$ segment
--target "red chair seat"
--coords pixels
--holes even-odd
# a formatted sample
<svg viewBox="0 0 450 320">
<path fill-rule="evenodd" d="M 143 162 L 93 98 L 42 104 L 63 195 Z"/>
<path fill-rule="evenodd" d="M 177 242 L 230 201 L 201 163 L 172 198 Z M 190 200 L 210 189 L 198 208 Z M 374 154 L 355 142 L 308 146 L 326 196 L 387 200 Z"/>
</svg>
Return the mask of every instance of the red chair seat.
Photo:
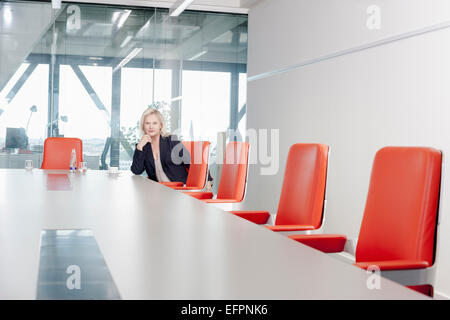
<svg viewBox="0 0 450 320">
<path fill-rule="evenodd" d="M 366 270 L 371 266 L 377 266 L 381 271 L 388 270 L 393 270 L 416 269 L 421 269 L 429 267 L 429 262 L 422 260 L 392 260 L 388 261 L 378 261 L 360 262 L 353 264 L 358 267 Z"/>
<path fill-rule="evenodd" d="M 186 194 L 190 196 L 200 200 L 211 199 L 213 198 L 213 193 L 211 192 L 183 192 Z"/>
<path fill-rule="evenodd" d="M 182 187 L 184 185 L 183 182 L 159 182 L 159 183 L 169 187 Z"/>
<path fill-rule="evenodd" d="M 332 253 L 343 252 L 344 248 L 347 239 L 344 235 L 328 234 L 319 234 L 315 235 L 295 235 L 289 236 L 289 238 L 306 245 L 326 253 Z"/>
<path fill-rule="evenodd" d="M 182 190 L 186 191 L 191 190 L 198 190 L 200 189 L 201 191 L 201 188 L 195 187 L 187 187 L 179 186 L 170 187 L 173 188 L 171 189 L 178 190 Z"/>
<path fill-rule="evenodd" d="M 233 214 L 240 217 L 252 222 L 256 224 L 266 224 L 270 216 L 270 213 L 266 211 L 231 211 L 229 212 Z"/>
<path fill-rule="evenodd" d="M 236 203 L 240 202 L 239 200 L 235 199 L 204 199 L 202 200 L 206 203 Z"/>
<path fill-rule="evenodd" d="M 278 232 L 285 231 L 301 231 L 312 230 L 316 229 L 314 226 L 310 225 L 274 225 L 272 226 L 264 226 L 268 229 L 272 231 Z"/>
</svg>

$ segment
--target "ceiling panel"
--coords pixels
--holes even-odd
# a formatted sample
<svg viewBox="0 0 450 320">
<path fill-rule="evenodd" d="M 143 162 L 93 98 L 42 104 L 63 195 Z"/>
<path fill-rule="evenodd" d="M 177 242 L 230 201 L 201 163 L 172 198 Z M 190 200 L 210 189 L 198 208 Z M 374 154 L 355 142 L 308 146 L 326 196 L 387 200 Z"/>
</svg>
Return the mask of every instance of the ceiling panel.
<svg viewBox="0 0 450 320">
<path fill-rule="evenodd" d="M 194 0 L 194 3 L 187 9 L 195 10 L 220 12 L 235 13 L 248 14 L 248 9 L 261 0 Z M 94 3 L 136 6 L 140 6 L 157 7 L 168 8 L 172 6 L 176 1 L 176 0 L 104 0 L 77 0 L 77 2 L 90 3 Z"/>
</svg>

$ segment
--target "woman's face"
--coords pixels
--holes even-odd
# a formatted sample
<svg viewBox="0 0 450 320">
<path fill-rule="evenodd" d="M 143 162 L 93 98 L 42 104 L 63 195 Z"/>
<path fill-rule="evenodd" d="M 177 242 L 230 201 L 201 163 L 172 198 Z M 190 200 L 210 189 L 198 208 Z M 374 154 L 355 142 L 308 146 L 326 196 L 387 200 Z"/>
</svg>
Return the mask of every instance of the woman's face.
<svg viewBox="0 0 450 320">
<path fill-rule="evenodd" d="M 145 134 L 149 135 L 150 137 L 154 137 L 159 135 L 161 131 L 162 127 L 162 125 L 157 116 L 153 114 L 152 114 L 145 117 L 143 127 Z"/>
</svg>

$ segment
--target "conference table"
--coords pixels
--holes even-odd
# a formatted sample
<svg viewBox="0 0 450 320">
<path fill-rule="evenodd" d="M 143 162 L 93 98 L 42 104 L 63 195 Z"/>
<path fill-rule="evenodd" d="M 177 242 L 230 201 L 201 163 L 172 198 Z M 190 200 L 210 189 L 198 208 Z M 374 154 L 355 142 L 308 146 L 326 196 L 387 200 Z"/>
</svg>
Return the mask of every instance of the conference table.
<svg viewBox="0 0 450 320">
<path fill-rule="evenodd" d="M 290 299 L 427 299 L 427 297 L 382 277 L 379 289 L 370 289 L 367 284 L 371 275 L 365 271 L 240 218 L 141 176 L 135 176 L 126 171 L 115 174 L 92 170 L 82 173 L 50 170 L 0 169 L 0 299 L 37 299 L 41 241 L 42 232 L 46 230 L 90 230 L 95 240 L 121 299 L 187 299 L 191 300 Z"/>
</svg>

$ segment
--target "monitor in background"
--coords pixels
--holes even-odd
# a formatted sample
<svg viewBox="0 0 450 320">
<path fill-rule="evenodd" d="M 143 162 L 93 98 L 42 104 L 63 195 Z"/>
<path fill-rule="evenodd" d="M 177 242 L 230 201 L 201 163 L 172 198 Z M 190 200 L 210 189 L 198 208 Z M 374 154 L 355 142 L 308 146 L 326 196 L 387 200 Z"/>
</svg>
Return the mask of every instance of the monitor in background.
<svg viewBox="0 0 450 320">
<path fill-rule="evenodd" d="M 25 128 L 7 128 L 6 131 L 5 148 L 8 149 L 12 149 L 16 148 L 23 149 L 27 149 L 28 145 L 28 138 L 25 132 Z"/>
</svg>

